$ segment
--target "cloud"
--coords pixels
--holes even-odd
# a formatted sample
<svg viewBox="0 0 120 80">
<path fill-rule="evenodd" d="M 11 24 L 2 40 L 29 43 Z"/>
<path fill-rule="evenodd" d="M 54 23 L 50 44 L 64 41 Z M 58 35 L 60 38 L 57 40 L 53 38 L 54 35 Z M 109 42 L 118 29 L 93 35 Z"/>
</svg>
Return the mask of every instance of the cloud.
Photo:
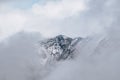
<svg viewBox="0 0 120 80">
<path fill-rule="evenodd" d="M 78 62 L 71 62 L 66 63 L 61 66 L 47 78 L 52 80 L 56 79 L 63 80 L 71 80 L 75 79 L 78 80 L 82 79 L 91 80 L 89 79 L 96 80 L 100 80 L 98 79 L 107 80 L 112 80 L 116 78 L 119 78 L 119 75 L 120 71 L 118 71 L 119 64 L 115 62 L 120 62 L 119 57 L 119 48 L 118 44 L 120 40 L 119 36 L 120 14 L 119 6 L 120 0 L 91 0 L 87 3 L 84 3 L 87 8 L 89 7 L 88 11 L 87 9 L 84 10 L 78 6 L 78 8 L 75 8 L 75 7 L 79 1 L 81 2 L 81 0 L 72 1 L 73 0 L 63 0 L 65 1 L 60 0 L 56 2 L 50 1 L 45 4 L 41 4 L 37 3 L 33 4 L 32 8 L 27 9 L 26 11 L 18 9 L 12 8 L 14 9 L 8 9 L 12 6 L 6 7 L 5 5 L 1 11 L 0 9 L 0 29 L 2 36 L 8 36 L 14 34 L 22 29 L 29 30 L 33 31 L 33 30 L 41 32 L 43 36 L 50 37 L 59 34 L 64 34 L 70 36 L 70 35 L 75 36 L 89 36 L 87 35 L 98 33 L 104 30 L 104 28 L 112 27 L 112 29 L 108 32 L 109 34 L 108 39 L 103 40 L 103 43 L 100 43 L 96 49 L 97 43 L 95 41 L 90 39 L 90 44 L 89 42 L 87 43 L 88 39 L 82 44 L 86 46 L 81 46 L 81 51 L 80 49 L 81 55 L 83 52 L 83 56 L 82 57 L 80 56 Z M 93 53 L 94 51 L 93 47 L 94 49 L 95 47 L 95 53 L 98 49 L 98 52 L 96 53 L 100 53 L 100 57 L 95 55 L 94 57 L 87 58 L 83 59 L 85 54 L 84 53 L 89 54 Z M 64 8 L 61 8 L 63 4 L 65 4 Z M 67 74 L 66 75 L 62 73 L 61 73 L 62 71 Z M 119 26 L 116 28 L 115 30 L 115 26 Z M 104 58 L 102 56 L 106 55 Z M 113 31 L 114 29 L 114 33 L 113 35 Z M 98 37 L 94 39 L 98 39 Z M 108 53 L 108 55 L 105 54 Z M 60 10 L 59 8 L 60 5 Z M 96 62 L 91 62 L 94 61 Z"/>
<path fill-rule="evenodd" d="M 17 12 L 12 11 L 14 12 L 5 13 L 7 12 L 0 14 L 0 25 L 1 35 L 2 37 L 0 38 L 5 37 L 6 37 L 11 35 L 23 29 L 24 28 L 24 24 L 26 21 L 27 20 L 25 16 L 23 16 L 25 15 L 21 13 L 16 11 Z"/>
<path fill-rule="evenodd" d="M 20 9 L 19 7 L 15 7 L 11 6 L 11 4 L 8 0 L 8 3 L 7 4 L 7 0 L 6 1 L 5 3 L 1 5 L 0 10 L 1 14 L 0 15 L 0 28 L 2 32 L 2 36 L 9 36 L 9 34 L 13 34 L 21 30 L 21 29 L 30 30 L 35 30 L 39 31 L 42 35 L 46 37 L 55 36 L 56 34 L 60 34 L 62 32 L 62 28 L 65 26 L 61 27 L 58 26 L 59 22 L 61 22 L 61 19 L 64 19 L 68 17 L 77 15 L 81 12 L 85 10 L 86 10 L 86 6 L 82 0 L 77 0 L 75 1 L 71 0 L 67 0 L 49 1 L 49 0 L 41 4 L 40 2 L 32 3 L 34 4 L 30 7 L 24 10 L 25 9 Z M 11 1 L 15 1 L 14 4 L 18 4 L 18 1 L 20 0 L 10 0 Z"/>
<path fill-rule="evenodd" d="M 104 28 L 111 26 L 111 25 L 115 20 L 119 14 L 117 14 L 118 12 L 116 11 L 118 11 L 116 3 L 117 1 L 119 4 L 119 1 L 109 0 L 104 1 L 104 0 L 97 1 L 91 0 L 54 0 L 47 0 L 47 1 L 42 3 L 40 2 L 36 2 L 32 4 L 32 6 L 26 9 L 21 9 L 18 7 L 13 8 L 15 7 L 6 4 L 1 6 L 0 9 L 1 14 L 0 15 L 0 28 L 2 32 L 2 34 L 9 35 L 9 34 L 13 34 L 16 32 L 20 31 L 21 29 L 28 30 L 34 30 L 39 31 L 42 35 L 46 37 L 51 37 L 60 34 L 62 34 L 74 37 L 79 36 L 85 37 L 94 34 L 99 33 L 104 31 Z M 15 17 L 17 16 L 18 18 Z"/>
<path fill-rule="evenodd" d="M 30 1 L 28 0 L 0 0 L 0 2 L 9 2 L 18 1 L 16 2 L 21 1 L 19 2 L 24 1 Z"/>
<path fill-rule="evenodd" d="M 83 0 L 59 0 L 57 1 L 49 1 L 44 4 L 45 5 L 40 5 L 37 3 L 33 5 L 32 9 L 35 14 L 45 16 L 51 18 L 62 18 L 72 16 L 78 14 L 79 14 L 79 12 L 86 10 L 86 6 Z"/>
</svg>

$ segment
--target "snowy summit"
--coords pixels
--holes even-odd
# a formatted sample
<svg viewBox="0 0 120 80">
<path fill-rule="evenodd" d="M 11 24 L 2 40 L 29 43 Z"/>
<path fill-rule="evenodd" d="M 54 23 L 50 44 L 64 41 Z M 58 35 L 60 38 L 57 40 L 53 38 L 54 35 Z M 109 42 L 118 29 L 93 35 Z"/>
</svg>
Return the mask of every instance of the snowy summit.
<svg viewBox="0 0 120 80">
<path fill-rule="evenodd" d="M 69 59 L 67 58 L 72 58 L 73 57 L 73 53 L 75 49 L 74 45 L 75 47 L 77 43 L 81 40 L 83 39 L 79 37 L 78 38 L 74 38 L 74 39 L 63 35 L 59 35 L 53 38 L 47 39 L 43 41 L 40 42 L 41 49 L 43 50 L 43 55 L 46 60 L 47 57 L 47 61 L 49 57 L 53 59 L 56 59 L 57 61 L 62 60 Z"/>
</svg>

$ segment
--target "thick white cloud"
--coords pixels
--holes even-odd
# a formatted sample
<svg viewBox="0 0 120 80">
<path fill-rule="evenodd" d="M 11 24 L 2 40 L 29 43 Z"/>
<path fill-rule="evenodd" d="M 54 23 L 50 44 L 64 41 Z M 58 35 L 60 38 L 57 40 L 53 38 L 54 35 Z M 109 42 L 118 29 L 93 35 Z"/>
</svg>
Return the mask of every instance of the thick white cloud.
<svg viewBox="0 0 120 80">
<path fill-rule="evenodd" d="M 14 34 L 16 32 L 20 31 L 21 29 L 30 30 L 36 30 L 40 32 L 43 36 L 47 37 L 62 33 L 61 32 L 64 27 L 64 26 L 59 27 L 59 25 L 57 24 L 61 24 L 58 22 L 62 22 L 62 20 L 68 17 L 73 16 L 74 16 L 85 10 L 86 10 L 86 6 L 84 2 L 85 1 L 79 0 L 60 0 L 56 1 L 47 1 L 43 4 L 35 3 L 31 6 L 33 7 L 26 10 L 27 11 L 17 8 L 12 8 L 14 7 L 7 3 L 5 4 L 4 2 L 0 7 L 0 13 L 1 11 L 0 18 L 0 28 L 2 32 L 1 32 L 3 36 L 9 36 L 10 34 Z M 63 32 L 65 32 L 64 30 Z"/>
<path fill-rule="evenodd" d="M 0 27 L 2 39 L 4 37 L 6 37 L 15 33 L 19 31 L 23 28 L 26 21 L 27 20 L 25 16 L 23 16 L 25 15 L 21 13 L 16 11 L 17 12 L 12 11 L 14 12 L 9 12 L 5 13 L 7 12 L 0 14 Z"/>
<path fill-rule="evenodd" d="M 44 5 L 40 5 L 37 3 L 33 5 L 32 9 L 35 14 L 45 16 L 51 18 L 62 18 L 71 16 L 75 15 L 84 10 L 86 10 L 86 6 L 83 0 L 60 0 L 56 1 L 49 1 L 45 4 Z"/>
<path fill-rule="evenodd" d="M 7 36 L 10 34 L 12 34 L 21 30 L 21 29 L 30 30 L 36 30 L 40 32 L 43 36 L 48 37 L 54 36 L 60 34 L 62 34 L 70 36 L 86 36 L 103 31 L 104 28 L 110 26 L 114 21 L 118 14 L 117 13 L 118 9 L 114 6 L 117 6 L 115 2 L 118 1 L 108 0 L 104 1 L 104 0 L 99 1 L 89 0 L 48 0 L 46 2 L 42 3 L 37 2 L 35 3 L 30 7 L 26 9 L 24 9 L 14 8 L 9 5 L 0 5 L 0 30 L 2 35 L 6 35 Z"/>
</svg>

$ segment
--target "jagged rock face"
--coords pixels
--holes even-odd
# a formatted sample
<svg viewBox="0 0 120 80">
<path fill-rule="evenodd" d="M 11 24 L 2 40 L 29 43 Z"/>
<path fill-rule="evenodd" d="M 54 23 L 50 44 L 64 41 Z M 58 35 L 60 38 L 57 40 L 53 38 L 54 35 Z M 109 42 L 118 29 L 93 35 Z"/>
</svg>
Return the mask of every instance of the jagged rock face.
<svg viewBox="0 0 120 80">
<path fill-rule="evenodd" d="M 57 60 L 62 60 L 72 57 L 72 53 L 74 52 L 75 48 L 74 46 L 83 38 L 75 38 L 73 39 L 69 37 L 67 37 L 63 35 L 59 35 L 54 38 L 48 39 L 40 42 L 42 48 L 44 48 L 44 52 L 47 53 L 45 54 L 50 56 L 48 57 L 52 57 Z"/>
</svg>

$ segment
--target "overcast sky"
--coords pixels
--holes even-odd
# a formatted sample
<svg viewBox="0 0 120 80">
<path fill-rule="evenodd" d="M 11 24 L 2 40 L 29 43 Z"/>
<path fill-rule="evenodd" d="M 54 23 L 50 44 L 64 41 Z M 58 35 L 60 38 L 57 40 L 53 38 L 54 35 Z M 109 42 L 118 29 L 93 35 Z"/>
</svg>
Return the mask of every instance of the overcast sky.
<svg viewBox="0 0 120 80">
<path fill-rule="evenodd" d="M 105 31 L 104 30 L 104 28 L 109 27 L 114 21 L 117 16 L 117 12 L 115 15 L 115 12 L 119 9 L 115 7 L 119 5 L 115 5 L 120 2 L 119 0 L 77 0 L 0 0 L 0 38 L 4 38 L 4 37 L 12 35 L 22 30 L 33 31 L 39 31 L 43 36 L 48 37 L 54 36 L 59 34 L 63 34 L 69 36 L 74 36 L 72 37 L 81 36 L 86 37 L 86 36 L 101 32 Z"/>
</svg>

